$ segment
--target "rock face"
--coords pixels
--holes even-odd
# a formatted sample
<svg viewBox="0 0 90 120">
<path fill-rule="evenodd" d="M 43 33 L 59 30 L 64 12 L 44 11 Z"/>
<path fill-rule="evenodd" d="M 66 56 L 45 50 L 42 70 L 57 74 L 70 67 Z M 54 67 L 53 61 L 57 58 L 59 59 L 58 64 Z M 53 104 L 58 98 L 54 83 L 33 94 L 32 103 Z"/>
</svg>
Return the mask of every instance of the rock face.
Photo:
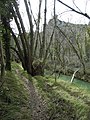
<svg viewBox="0 0 90 120">
<path fill-rule="evenodd" d="M 53 17 L 52 19 L 50 19 L 46 27 L 47 28 L 46 33 L 46 42 L 47 42 L 46 44 L 47 46 L 50 40 L 50 37 L 54 28 L 55 28 L 55 31 L 53 37 L 53 41 L 51 46 L 50 51 L 52 54 L 53 56 L 53 53 L 57 54 L 57 62 L 59 70 L 60 68 L 66 70 L 64 71 L 68 71 L 68 68 L 72 70 L 73 71 L 75 71 L 76 68 L 80 68 L 81 73 L 83 70 L 83 66 L 82 62 L 85 63 L 86 67 L 86 68 L 90 68 L 90 66 L 87 65 L 90 63 L 90 55 L 87 54 L 90 52 L 90 50 L 86 47 L 90 44 L 88 44 L 89 40 L 90 42 L 89 37 L 87 30 L 89 28 L 90 30 L 89 25 L 83 24 L 74 24 L 67 22 L 62 21 L 57 18 L 56 19 L 56 28 L 55 25 L 55 21 Z"/>
</svg>

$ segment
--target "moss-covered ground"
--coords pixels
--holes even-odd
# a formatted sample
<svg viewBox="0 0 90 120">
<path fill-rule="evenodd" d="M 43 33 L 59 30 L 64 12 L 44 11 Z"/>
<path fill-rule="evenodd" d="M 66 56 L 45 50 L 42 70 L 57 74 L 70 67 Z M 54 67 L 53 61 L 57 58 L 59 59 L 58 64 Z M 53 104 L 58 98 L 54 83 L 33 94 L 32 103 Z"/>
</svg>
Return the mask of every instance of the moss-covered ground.
<svg viewBox="0 0 90 120">
<path fill-rule="evenodd" d="M 63 81 L 64 78 L 62 77 L 60 78 L 55 82 L 54 78 L 51 76 L 43 76 L 45 77 L 40 76 L 36 76 L 32 78 L 33 82 L 34 85 L 36 90 L 44 101 L 47 106 L 47 111 L 44 113 L 47 114 L 47 119 L 45 119 L 45 120 L 90 120 L 90 89 L 87 89 L 87 87 L 84 88 L 84 84 L 83 86 L 77 85 L 75 81 L 71 84 L 70 81 L 64 80 Z M 23 70 L 20 64 L 13 63 L 12 66 L 12 72 L 6 72 L 4 77 L 3 80 L 3 85 L 0 84 L 1 85 L 0 90 L 0 120 L 33 120 L 31 117 L 31 107 L 29 101 L 30 103 L 30 91 L 26 88 L 24 79 L 22 79 L 23 77 L 27 79 L 31 80 L 31 76 L 27 76 L 29 75 L 25 72 Z M 41 120 L 38 118 L 34 119 L 37 120 Z M 44 120 L 44 119 L 43 118 L 41 119 Z"/>
</svg>

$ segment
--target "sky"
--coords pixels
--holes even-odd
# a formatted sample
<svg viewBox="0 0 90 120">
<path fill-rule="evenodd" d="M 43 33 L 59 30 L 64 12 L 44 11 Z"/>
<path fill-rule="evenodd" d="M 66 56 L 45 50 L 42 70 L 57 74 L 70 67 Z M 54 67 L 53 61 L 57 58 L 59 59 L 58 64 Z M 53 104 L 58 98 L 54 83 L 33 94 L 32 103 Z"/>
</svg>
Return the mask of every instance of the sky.
<svg viewBox="0 0 90 120">
<path fill-rule="evenodd" d="M 71 12 L 70 9 L 63 5 L 59 2 L 56 0 L 56 14 L 58 15 L 58 19 L 62 20 L 60 21 L 70 22 L 76 24 L 87 24 L 89 23 L 89 19 L 85 17 L 74 12 Z M 74 0 L 74 2 L 76 5 L 76 7 L 73 3 L 73 0 L 61 0 L 65 3 L 77 10 L 78 10 L 78 8 L 84 13 L 88 13 L 86 14 L 90 15 L 90 0 Z M 19 0 L 19 7 L 24 23 L 27 30 L 29 30 L 29 25 L 27 15 L 25 9 L 24 0 Z M 53 9 L 54 3 L 53 1 L 55 0 L 47 0 L 47 24 L 48 22 L 52 17 L 53 15 Z M 28 0 L 31 2 L 31 6 L 35 19 L 37 19 L 38 12 L 39 0 Z M 43 19 L 44 13 L 44 1 L 46 0 L 42 0 L 43 2 L 42 1 L 41 16 L 41 24 L 43 24 L 44 18 Z"/>
</svg>

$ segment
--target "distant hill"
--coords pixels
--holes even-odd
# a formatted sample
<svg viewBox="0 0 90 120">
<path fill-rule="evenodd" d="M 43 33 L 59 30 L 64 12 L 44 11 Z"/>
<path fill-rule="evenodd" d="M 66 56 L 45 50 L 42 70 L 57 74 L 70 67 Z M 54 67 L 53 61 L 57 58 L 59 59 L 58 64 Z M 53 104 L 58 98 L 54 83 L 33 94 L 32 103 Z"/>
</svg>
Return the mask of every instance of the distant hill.
<svg viewBox="0 0 90 120">
<path fill-rule="evenodd" d="M 77 46 L 77 39 L 81 45 L 82 44 L 83 49 L 83 53 L 86 54 L 85 51 L 86 51 L 85 48 L 85 37 L 87 30 L 87 26 L 89 25 L 83 24 L 74 24 L 69 22 L 65 22 L 60 20 L 57 18 L 56 19 L 56 26 L 57 26 L 55 30 L 55 32 L 54 39 L 58 39 L 58 41 L 62 41 L 63 42 L 63 46 L 65 46 L 65 44 L 68 44 L 67 40 L 65 36 L 67 36 L 72 43 Z M 46 32 L 46 36 L 48 40 L 52 32 L 55 25 L 55 21 L 53 17 L 52 19 L 50 19 L 48 23 L 46 29 L 47 29 Z"/>
<path fill-rule="evenodd" d="M 49 43 L 50 39 L 50 37 L 54 28 L 55 28 L 55 33 L 54 31 L 52 46 L 51 44 L 50 51 L 52 55 L 53 53 L 57 56 L 57 60 L 58 62 L 59 60 L 58 65 L 60 69 L 60 66 L 64 66 L 64 69 L 69 69 L 73 70 L 77 68 L 84 69 L 83 65 L 87 66 L 86 67 L 86 68 L 90 68 L 88 65 L 89 63 L 90 65 L 90 37 L 88 33 L 88 29 L 90 31 L 89 25 L 83 24 L 75 24 L 67 22 L 62 21 L 57 18 L 56 19 L 56 28 L 55 25 L 55 19 L 53 18 L 51 19 L 50 19 L 46 27 L 46 38 L 47 44 Z"/>
</svg>

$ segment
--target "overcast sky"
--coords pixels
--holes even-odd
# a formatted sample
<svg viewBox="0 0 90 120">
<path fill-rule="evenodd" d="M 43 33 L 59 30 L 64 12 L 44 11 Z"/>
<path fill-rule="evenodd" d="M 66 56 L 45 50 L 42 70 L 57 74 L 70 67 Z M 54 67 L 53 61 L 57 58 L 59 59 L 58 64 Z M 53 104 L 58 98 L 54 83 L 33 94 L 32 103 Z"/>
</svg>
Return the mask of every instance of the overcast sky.
<svg viewBox="0 0 90 120">
<path fill-rule="evenodd" d="M 59 19 L 63 21 L 68 22 L 68 21 L 72 23 L 79 24 L 88 24 L 89 21 L 90 20 L 81 15 L 79 15 L 76 13 L 68 11 L 71 10 L 60 3 L 56 0 L 57 1 L 56 4 L 56 14 L 57 14 Z M 90 14 L 90 0 L 75 0 L 74 1 L 75 3 L 79 9 L 83 12 L 88 14 L 89 16 Z M 22 14 L 22 15 L 24 22 L 25 25 L 27 30 L 29 29 L 27 14 L 26 13 L 24 4 L 24 0 L 20 0 L 19 2 L 20 6 L 18 7 L 20 7 L 20 11 Z M 50 18 L 51 20 L 53 13 L 53 1 L 55 0 L 47 0 L 47 24 Z M 36 20 L 37 18 L 38 10 L 39 0 L 30 0 L 33 13 L 35 17 Z M 72 0 L 62 0 L 63 2 L 76 9 L 77 10 L 78 10 L 75 6 L 72 1 L 74 0 Z M 42 12 L 41 17 L 42 15 L 41 19 L 42 17 L 41 22 L 43 23 L 44 7 L 44 0 L 41 1 L 43 1 L 42 3 L 42 7 L 41 14 Z"/>
</svg>

